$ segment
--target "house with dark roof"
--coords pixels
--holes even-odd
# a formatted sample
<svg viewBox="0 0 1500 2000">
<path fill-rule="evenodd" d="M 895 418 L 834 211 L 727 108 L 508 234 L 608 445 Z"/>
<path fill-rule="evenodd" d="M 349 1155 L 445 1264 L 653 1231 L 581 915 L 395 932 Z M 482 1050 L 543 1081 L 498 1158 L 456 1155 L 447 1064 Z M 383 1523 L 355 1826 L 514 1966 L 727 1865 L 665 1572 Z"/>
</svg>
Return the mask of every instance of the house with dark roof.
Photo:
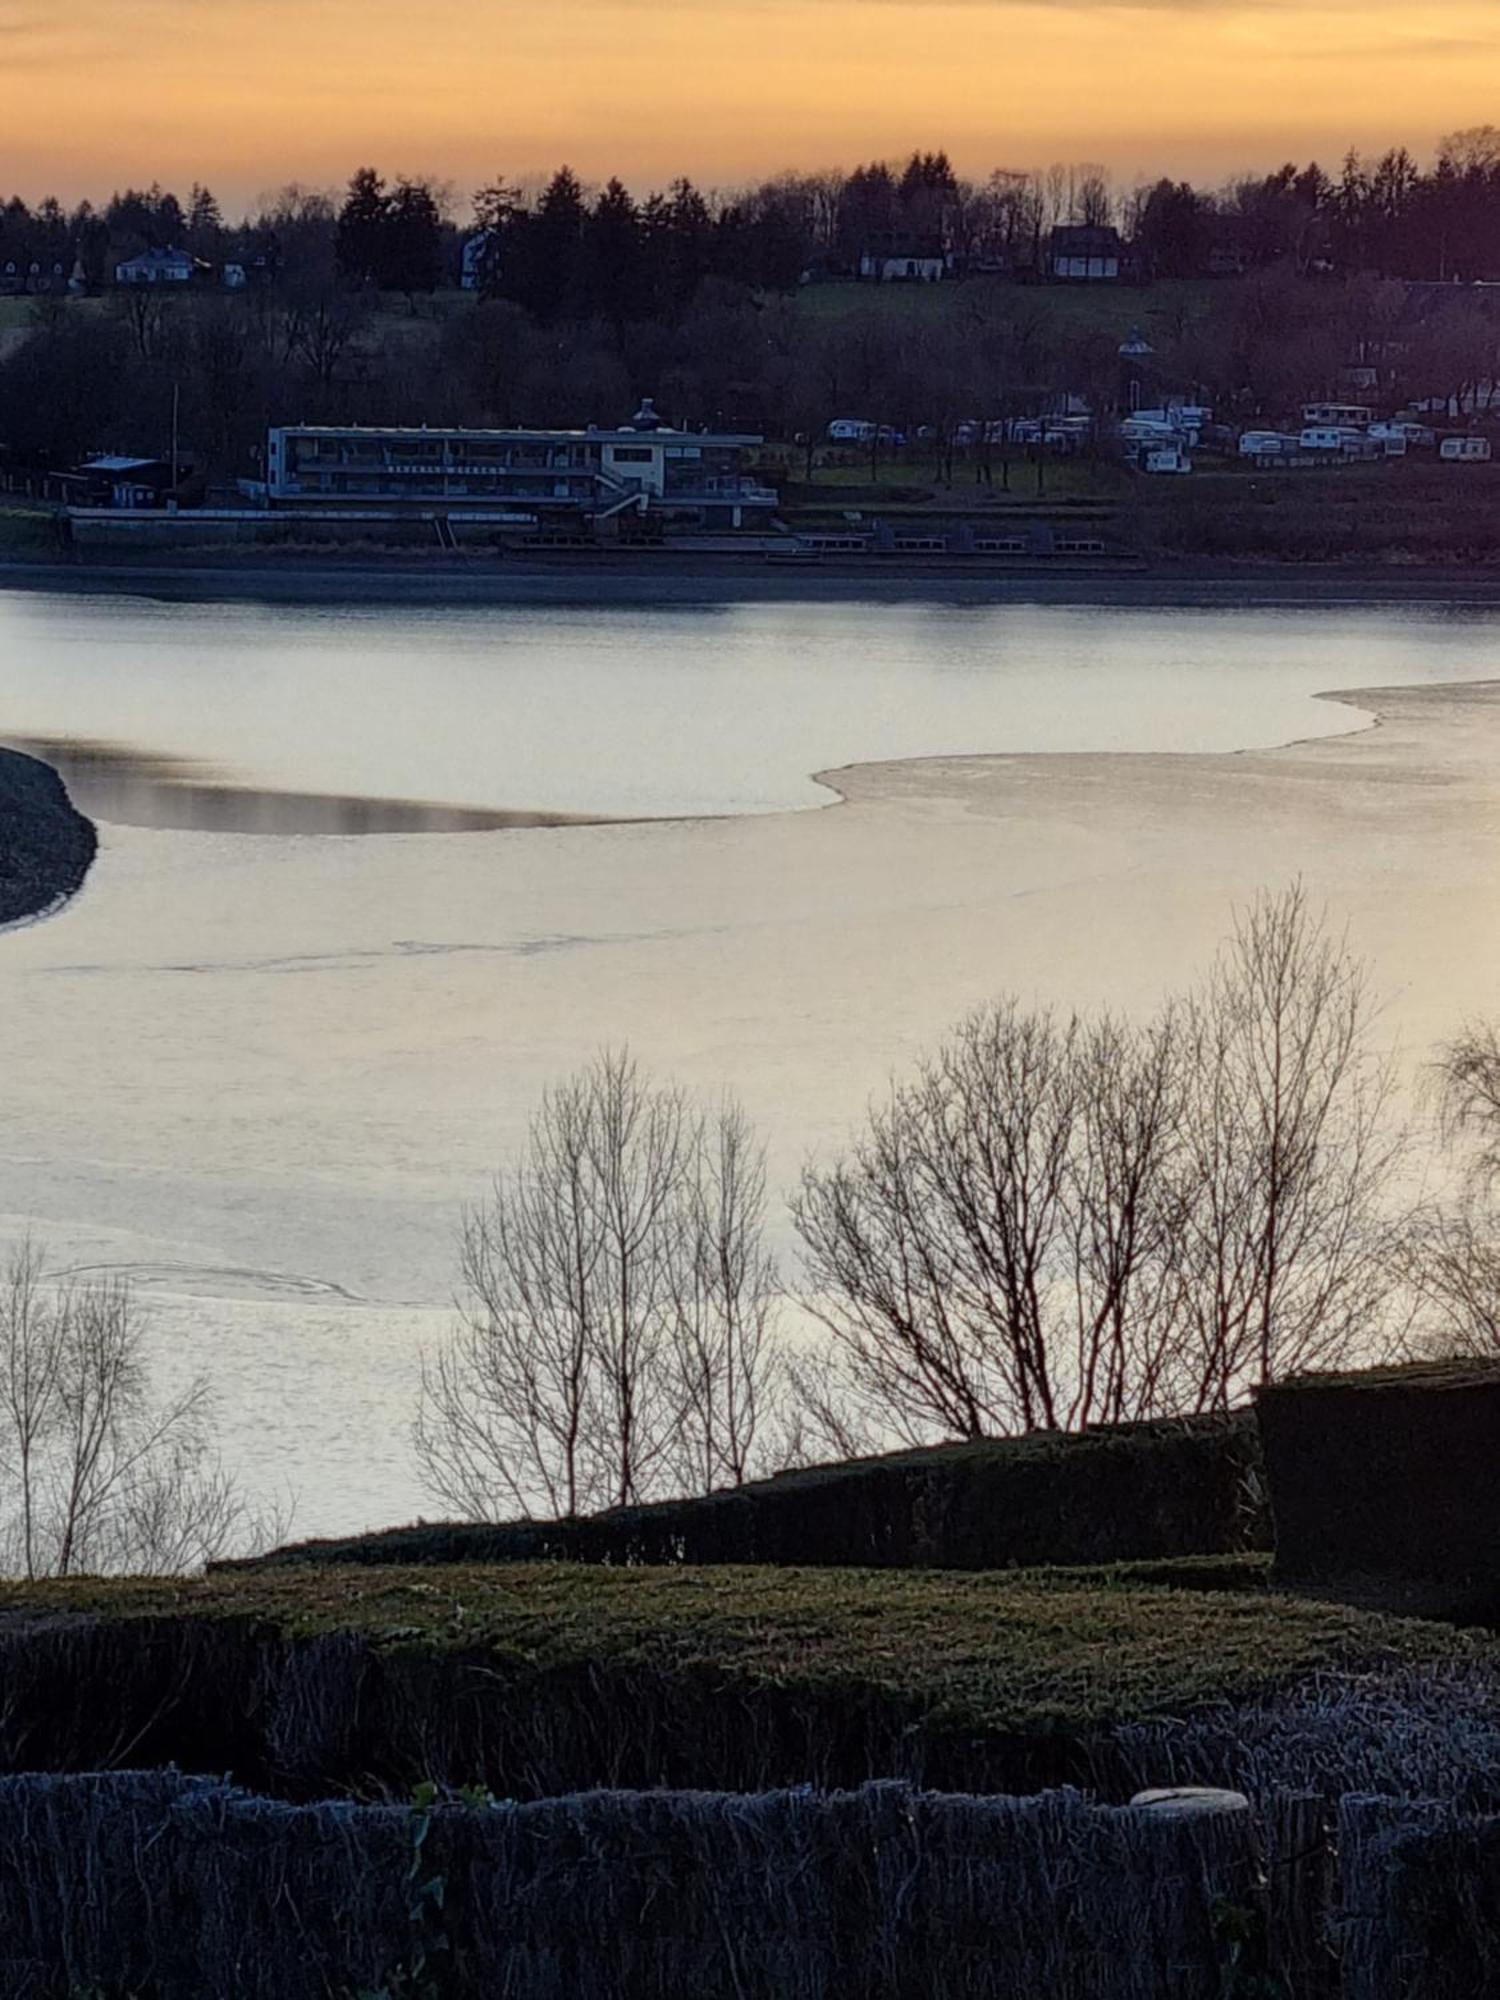
<svg viewBox="0 0 1500 2000">
<path fill-rule="evenodd" d="M 181 249 L 152 247 L 115 265 L 115 284 L 121 287 L 177 289 L 212 278 L 212 266 Z"/>
<path fill-rule="evenodd" d="M 1053 279 L 1077 282 L 1117 282 L 1121 277 L 1125 259 L 1125 247 L 1118 230 L 1111 225 L 1070 224 L 1057 226 L 1050 233 L 1047 252 L 1047 272 Z"/>
<path fill-rule="evenodd" d="M 891 234 L 873 240 L 860 252 L 857 275 L 864 281 L 917 283 L 938 282 L 955 274 L 955 260 L 938 234 L 907 235 Z"/>
</svg>

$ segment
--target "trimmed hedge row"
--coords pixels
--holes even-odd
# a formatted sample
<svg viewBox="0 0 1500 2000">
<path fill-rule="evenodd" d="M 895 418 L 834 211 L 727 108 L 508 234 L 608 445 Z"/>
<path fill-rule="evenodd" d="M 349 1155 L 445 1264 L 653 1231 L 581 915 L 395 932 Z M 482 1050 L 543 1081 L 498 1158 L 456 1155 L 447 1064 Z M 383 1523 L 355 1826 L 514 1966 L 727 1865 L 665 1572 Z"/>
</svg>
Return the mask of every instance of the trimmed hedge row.
<svg viewBox="0 0 1500 2000">
<path fill-rule="evenodd" d="M 1258 1433 L 1248 1412 L 1200 1418 L 951 1445 L 799 1470 L 702 1497 L 620 1509 L 574 1520 L 424 1524 L 355 1537 L 290 1545 L 240 1567 L 303 1562 L 384 1564 L 561 1561 L 619 1564 L 746 1564 L 971 1569 L 1098 1564 L 1226 1553 L 1269 1546 L 1269 1523 L 1262 1497 Z"/>
<path fill-rule="evenodd" d="M 1500 1363 L 1480 1358 L 1347 1373 L 1308 1374 L 1260 1390 L 1256 1404 L 1275 1525 L 1275 1582 L 1383 1610 L 1486 1624 L 1500 1623 Z"/>
<path fill-rule="evenodd" d="M 1118 1798 L 1164 1777 L 1342 1789 L 1450 1782 L 1455 1767 L 1473 1767 L 1467 1799 L 1500 1802 L 1497 1732 L 1447 1720 L 1500 1712 L 1500 1647 L 1441 1625 L 1385 1619 L 1256 1590 L 1195 1589 L 1191 1562 L 1093 1571 L 1021 1572 L 549 1565 L 408 1568 L 298 1565 L 228 1578 L 71 1580 L 0 1588 L 0 1771 L 89 1771 L 133 1762 L 207 1772 L 295 1800 L 341 1791 L 400 1797 L 423 1778 L 524 1798 L 597 1787 L 757 1790 L 800 1784 L 835 1787 L 895 1776 L 944 1790 L 1015 1791 L 1082 1782 Z"/>
</svg>

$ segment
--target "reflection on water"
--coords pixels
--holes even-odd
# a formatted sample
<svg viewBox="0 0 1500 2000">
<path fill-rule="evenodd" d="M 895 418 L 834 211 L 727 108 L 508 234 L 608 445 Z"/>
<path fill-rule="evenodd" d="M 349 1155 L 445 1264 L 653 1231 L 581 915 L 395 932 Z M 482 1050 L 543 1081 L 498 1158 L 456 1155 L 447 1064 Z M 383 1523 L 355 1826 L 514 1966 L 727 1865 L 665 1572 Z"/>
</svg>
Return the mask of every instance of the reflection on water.
<svg viewBox="0 0 1500 2000">
<path fill-rule="evenodd" d="M 91 819 L 117 825 L 226 833 L 293 835 L 341 835 L 464 832 L 586 823 L 586 815 L 474 809 L 396 799 L 366 798 L 255 788 L 236 782 L 212 765 L 105 741 L 17 737 L 8 746 L 47 762 L 60 774 L 75 805 Z"/>
<path fill-rule="evenodd" d="M 125 751 L 171 781 L 120 795 L 114 814 L 146 823 L 236 829 L 357 829 L 364 800 L 500 814 L 465 826 L 583 815 L 619 819 L 777 812 L 831 803 L 811 774 L 852 763 L 955 753 L 1100 750 L 1223 751 L 1360 728 L 1358 714 L 1311 698 L 1320 690 L 1478 676 L 1495 670 L 1494 618 L 1354 608 L 1243 611 L 969 604 L 729 604 L 661 610 L 639 607 L 218 605 L 0 592 L 0 741 L 44 741 Z M 229 792 L 275 795 L 275 810 Z M 191 785 L 209 786 L 214 799 L 183 799 Z"/>
</svg>

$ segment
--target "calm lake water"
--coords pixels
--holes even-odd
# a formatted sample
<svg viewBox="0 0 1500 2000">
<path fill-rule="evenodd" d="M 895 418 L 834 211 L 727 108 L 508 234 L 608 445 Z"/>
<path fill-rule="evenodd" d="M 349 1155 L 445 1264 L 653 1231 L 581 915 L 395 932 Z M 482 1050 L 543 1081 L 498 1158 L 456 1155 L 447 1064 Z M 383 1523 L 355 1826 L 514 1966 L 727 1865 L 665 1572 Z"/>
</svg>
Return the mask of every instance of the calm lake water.
<svg viewBox="0 0 1500 2000">
<path fill-rule="evenodd" d="M 612 1040 L 704 1091 L 736 1087 L 770 1139 L 773 1183 L 784 1187 L 809 1151 L 833 1144 L 888 1072 L 998 983 L 1076 998 L 1135 997 L 1200 960 L 1233 888 L 1253 879 L 1264 830 L 1226 814 L 1215 856 L 1173 842 L 1173 769 L 1121 834 L 1102 840 L 1082 807 L 1046 825 L 1047 768 L 1028 767 L 1026 802 L 981 818 L 909 776 L 886 803 L 835 810 L 811 774 L 843 765 L 959 752 L 1228 752 L 1364 728 L 1369 718 L 1319 691 L 1500 676 L 1500 617 L 1451 611 L 1185 611 L 912 605 L 412 610 L 193 605 L 0 593 L 0 741 L 47 746 L 103 829 L 103 851 L 85 892 L 55 919 L 0 937 L 0 1075 L 5 1079 L 0 1239 L 32 1228 L 60 1267 L 129 1269 L 150 1301 L 163 1373 L 207 1372 L 217 1386 L 224 1453 L 253 1487 L 297 1493 L 299 1530 L 325 1533 L 413 1517 L 425 1504 L 407 1446 L 418 1353 L 447 1323 L 457 1211 L 515 1145 L 538 1089 Z M 1366 882 L 1374 927 L 1405 836 L 1347 842 L 1330 894 Z M 1275 860 L 1319 873 L 1331 834 L 1312 806 L 1274 828 Z M 656 821 L 491 831 L 459 809 Z M 1152 926 L 1149 945 L 1118 947 L 1121 912 L 1139 906 Z M 1183 765 L 1199 791 L 1230 765 Z M 1404 978 L 1396 930 L 1376 946 Z"/>
<path fill-rule="evenodd" d="M 1495 670 L 1497 626 L 1489 617 L 1382 610 L 1374 613 L 767 604 L 650 610 L 632 608 L 412 610 L 205 605 L 0 593 L 0 738 L 90 754 L 79 783 L 119 820 L 155 822 L 150 793 L 172 785 L 247 791 L 250 830 L 276 831 L 275 793 L 610 817 L 770 812 L 828 802 L 811 774 L 847 763 L 979 751 L 1228 750 L 1357 728 L 1359 717 L 1312 698 L 1324 689 L 1485 675 Z M 203 807 L 206 824 L 223 831 L 228 807 Z"/>
</svg>

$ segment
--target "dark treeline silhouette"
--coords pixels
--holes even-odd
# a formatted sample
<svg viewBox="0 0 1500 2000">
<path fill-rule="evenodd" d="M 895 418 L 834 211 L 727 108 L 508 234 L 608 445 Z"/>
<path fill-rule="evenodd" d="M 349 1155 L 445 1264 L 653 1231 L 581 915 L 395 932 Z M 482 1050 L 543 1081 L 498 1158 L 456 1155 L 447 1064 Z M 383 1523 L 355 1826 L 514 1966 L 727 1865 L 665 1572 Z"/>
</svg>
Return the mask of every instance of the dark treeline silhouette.
<svg viewBox="0 0 1500 2000">
<path fill-rule="evenodd" d="M 1449 134 L 1426 171 L 1403 146 L 1372 161 L 1350 151 L 1337 172 L 1291 164 L 1214 189 L 1168 179 L 1122 192 L 1099 166 L 1080 164 L 962 179 L 943 150 L 914 152 L 904 163 L 869 162 L 849 171 L 789 172 L 741 190 L 707 192 L 680 178 L 667 189 L 637 196 L 617 178 L 590 192 L 567 165 L 529 194 L 500 177 L 475 195 L 471 223 L 456 216 L 447 188 L 419 177 L 387 182 L 373 166 L 360 167 L 340 197 L 290 187 L 230 226 L 211 190 L 195 183 L 185 199 L 156 185 L 67 210 L 52 197 L 30 206 L 18 196 L 0 204 L 0 281 L 43 289 L 59 267 L 91 289 L 108 284 L 115 264 L 148 248 L 182 248 L 209 263 L 226 260 L 278 272 L 291 250 L 285 238 L 315 225 L 345 282 L 399 292 L 429 292 L 456 274 L 457 245 L 474 231 L 487 238 L 479 273 L 485 286 L 541 317 L 653 318 L 684 308 L 702 277 L 724 274 L 764 290 L 789 290 L 806 274 L 856 275 L 864 255 L 936 249 L 960 268 L 1039 269 L 1048 230 L 1065 222 L 1116 224 L 1136 243 L 1145 276 L 1185 277 L 1292 261 L 1301 267 L 1430 280 L 1500 277 L 1500 129 L 1486 125 Z"/>
<path fill-rule="evenodd" d="M 1338 177 L 1294 166 L 1214 192 L 1164 180 L 1123 198 L 1097 166 L 964 180 L 940 150 L 840 173 L 786 174 L 729 197 L 681 181 L 641 200 L 616 179 L 592 192 L 567 167 L 529 193 L 497 178 L 461 221 L 442 186 L 362 167 L 339 195 L 288 185 L 231 225 L 209 189 L 128 191 L 68 213 L 56 201 L 0 203 L 0 290 L 35 293 L 0 356 L 0 451 L 13 467 L 62 468 L 99 449 L 162 454 L 176 418 L 187 457 L 215 480 L 253 472 L 268 422 L 560 424 L 617 421 L 649 393 L 672 422 L 743 427 L 811 449 L 833 417 L 851 414 L 932 439 L 943 477 L 1004 486 L 1012 468 L 987 431 L 955 453 L 962 425 L 1043 413 L 1071 395 L 1106 416 L 1119 392 L 1119 336 L 1137 310 L 1124 295 L 1114 318 L 1055 314 L 1039 286 L 979 280 L 1042 276 L 1050 230 L 1072 220 L 1114 225 L 1130 240 L 1142 279 L 1235 272 L 1240 280 L 1158 308 L 1151 332 L 1160 379 L 1211 403 L 1227 420 L 1277 419 L 1307 396 L 1340 394 L 1351 361 L 1376 371 L 1379 400 L 1456 399 L 1500 374 L 1496 315 L 1458 284 L 1414 302 L 1408 280 L 1500 276 L 1500 130 L 1453 134 L 1427 173 L 1400 152 L 1368 166 L 1351 156 Z M 952 286 L 943 312 L 890 314 L 873 286 L 835 312 L 808 312 L 796 296 L 806 280 L 857 276 L 862 260 L 934 254 L 974 282 Z M 198 261 L 196 282 L 172 288 L 116 285 L 116 265 L 146 249 L 183 249 Z M 461 310 L 451 288 L 473 280 Z"/>
</svg>

